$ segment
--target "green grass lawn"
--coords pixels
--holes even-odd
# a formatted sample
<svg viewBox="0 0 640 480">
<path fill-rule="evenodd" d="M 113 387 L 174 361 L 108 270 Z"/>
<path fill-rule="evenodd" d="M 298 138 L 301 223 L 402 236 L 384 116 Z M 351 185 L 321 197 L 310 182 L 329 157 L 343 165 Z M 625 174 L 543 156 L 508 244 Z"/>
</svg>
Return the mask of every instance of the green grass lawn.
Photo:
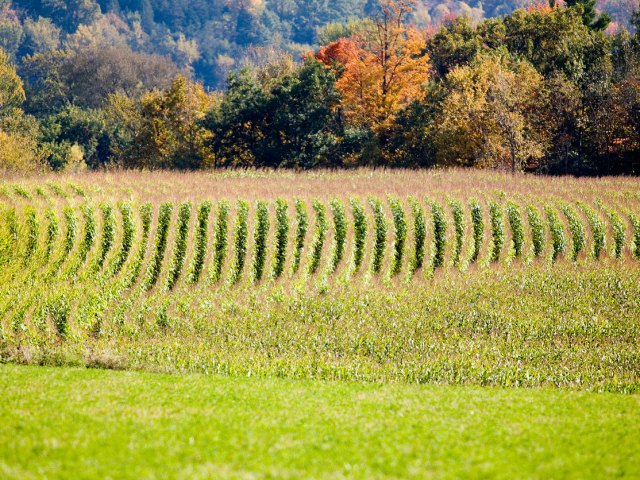
<svg viewBox="0 0 640 480">
<path fill-rule="evenodd" d="M 636 395 L 579 392 L 553 389 L 504 389 L 458 386 L 373 385 L 273 379 L 237 378 L 200 375 L 174 376 L 146 373 L 0 365 L 0 478 L 391 478 L 607 478 L 640 476 L 640 397 Z"/>
</svg>

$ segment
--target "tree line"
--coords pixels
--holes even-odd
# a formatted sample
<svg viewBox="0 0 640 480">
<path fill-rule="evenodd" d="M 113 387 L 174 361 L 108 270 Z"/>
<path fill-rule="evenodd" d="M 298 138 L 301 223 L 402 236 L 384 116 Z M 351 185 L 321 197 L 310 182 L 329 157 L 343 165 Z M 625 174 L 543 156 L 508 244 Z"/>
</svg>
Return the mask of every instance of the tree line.
<svg viewBox="0 0 640 480">
<path fill-rule="evenodd" d="M 322 45 L 307 52 L 302 60 L 275 48 L 256 51 L 241 68 L 231 70 L 224 90 L 210 90 L 164 56 L 135 52 L 125 47 L 52 50 L 26 56 L 17 66 L 8 52 L 0 54 L 0 164 L 5 168 L 43 168 L 60 169 L 121 167 L 198 169 L 220 167 L 327 168 L 361 166 L 410 167 L 456 166 L 491 167 L 547 173 L 596 174 L 637 173 L 640 169 L 640 61 L 639 12 L 631 17 L 634 34 L 623 28 L 611 34 L 609 15 L 597 13 L 592 0 L 568 0 L 565 4 L 539 3 L 498 18 L 475 22 L 466 16 L 451 18 L 437 29 L 421 27 L 415 20 L 417 0 L 383 0 L 370 7 L 369 17 L 328 26 L 321 32 Z"/>
</svg>

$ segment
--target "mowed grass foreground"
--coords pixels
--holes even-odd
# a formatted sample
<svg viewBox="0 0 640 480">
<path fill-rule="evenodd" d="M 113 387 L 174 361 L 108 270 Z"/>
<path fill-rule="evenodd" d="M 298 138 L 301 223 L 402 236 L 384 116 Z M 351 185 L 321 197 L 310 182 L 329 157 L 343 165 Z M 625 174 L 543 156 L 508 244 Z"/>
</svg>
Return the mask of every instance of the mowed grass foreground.
<svg viewBox="0 0 640 480">
<path fill-rule="evenodd" d="M 632 395 L 574 392 L 552 389 L 496 389 L 492 388 L 354 384 L 194 375 L 172 376 L 146 373 L 8 366 L 0 366 L 0 390 L 4 393 L 0 408 L 0 477 L 8 479 L 54 478 L 241 478 L 560 478 L 637 478 L 640 474 L 640 429 L 640 398 Z"/>
</svg>

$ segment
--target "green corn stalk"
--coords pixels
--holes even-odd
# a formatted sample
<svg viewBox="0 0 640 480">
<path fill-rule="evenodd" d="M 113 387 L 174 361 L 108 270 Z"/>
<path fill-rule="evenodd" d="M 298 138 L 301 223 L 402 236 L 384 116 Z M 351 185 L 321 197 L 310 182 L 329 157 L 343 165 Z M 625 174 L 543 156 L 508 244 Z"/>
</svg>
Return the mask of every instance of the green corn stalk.
<svg viewBox="0 0 640 480">
<path fill-rule="evenodd" d="M 286 254 L 288 243 L 289 228 L 288 209 L 288 204 L 284 199 L 278 198 L 275 203 L 276 224 L 275 237 L 275 253 L 272 271 L 272 277 L 276 279 L 280 278 L 283 274 L 286 262 Z"/>
</svg>

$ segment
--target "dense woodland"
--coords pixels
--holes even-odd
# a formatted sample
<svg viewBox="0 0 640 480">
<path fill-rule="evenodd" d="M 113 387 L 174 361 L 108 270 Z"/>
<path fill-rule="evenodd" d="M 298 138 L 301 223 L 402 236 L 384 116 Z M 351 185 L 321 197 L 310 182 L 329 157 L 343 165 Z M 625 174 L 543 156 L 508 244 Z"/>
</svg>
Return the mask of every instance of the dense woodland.
<svg viewBox="0 0 640 480">
<path fill-rule="evenodd" d="M 439 4 L 414 0 L 264 0 L 198 0 L 20 1 L 0 0 L 0 169 L 169 168 L 191 169 L 240 166 L 294 168 L 372 166 L 404 167 L 459 166 L 495 167 L 551 173 L 599 174 L 640 173 L 640 16 L 629 3 L 611 1 L 596 7 L 595 0 L 568 0 L 564 3 L 513 4 L 448 2 Z"/>
</svg>

